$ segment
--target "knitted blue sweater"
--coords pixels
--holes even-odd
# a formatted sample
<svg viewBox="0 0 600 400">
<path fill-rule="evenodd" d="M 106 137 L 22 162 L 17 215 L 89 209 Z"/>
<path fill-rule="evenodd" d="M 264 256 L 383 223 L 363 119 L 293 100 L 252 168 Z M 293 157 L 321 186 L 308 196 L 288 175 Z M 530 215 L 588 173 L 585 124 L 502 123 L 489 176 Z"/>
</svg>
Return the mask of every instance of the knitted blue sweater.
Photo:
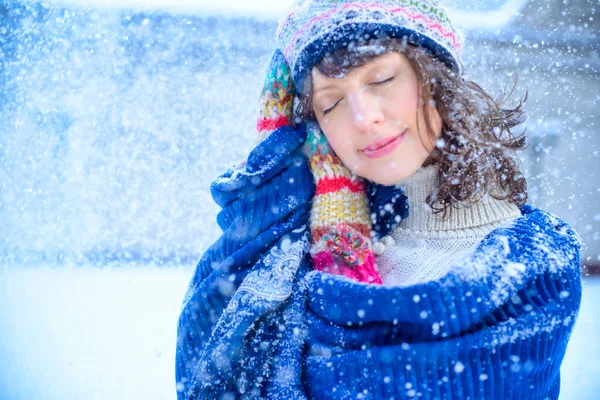
<svg viewBox="0 0 600 400">
<path fill-rule="evenodd" d="M 388 287 L 356 283 L 345 278 L 310 270 L 308 222 L 311 198 L 314 194 L 312 177 L 300 150 L 305 132 L 282 127 L 254 149 L 246 164 L 225 173 L 211 188 L 214 198 L 223 208 L 217 219 L 224 232 L 221 238 L 202 255 L 186 296 L 179 322 L 176 363 L 178 399 L 270 398 L 275 399 L 397 399 L 418 397 L 422 399 L 557 399 L 560 387 L 559 369 L 582 297 L 579 264 L 580 239 L 569 225 L 547 212 L 524 206 L 521 217 L 510 226 L 490 232 L 471 255 L 441 279 L 408 287 Z"/>
</svg>

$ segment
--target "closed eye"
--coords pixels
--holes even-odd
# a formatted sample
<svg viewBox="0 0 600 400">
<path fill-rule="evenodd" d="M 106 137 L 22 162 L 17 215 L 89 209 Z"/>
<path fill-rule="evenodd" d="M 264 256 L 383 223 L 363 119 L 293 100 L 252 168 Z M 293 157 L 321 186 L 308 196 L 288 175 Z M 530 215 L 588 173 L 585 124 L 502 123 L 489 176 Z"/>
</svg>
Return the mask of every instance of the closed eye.
<svg viewBox="0 0 600 400">
<path fill-rule="evenodd" d="M 382 81 L 377 82 L 373 82 L 369 85 L 372 85 L 379 86 L 389 82 L 393 81 L 395 77 L 391 77 Z M 334 105 L 327 109 L 323 111 L 323 115 L 326 115 L 332 111 L 343 99 L 343 98 L 339 100 L 334 104 Z"/>
<path fill-rule="evenodd" d="M 372 82 L 371 85 L 379 86 L 380 85 L 391 82 L 394 78 L 395 77 L 391 77 L 382 81 L 376 82 Z"/>
<path fill-rule="evenodd" d="M 323 114 L 326 115 L 334 109 L 343 99 L 343 98 L 339 100 L 334 104 L 334 105 L 327 109 L 323 111 Z"/>
</svg>

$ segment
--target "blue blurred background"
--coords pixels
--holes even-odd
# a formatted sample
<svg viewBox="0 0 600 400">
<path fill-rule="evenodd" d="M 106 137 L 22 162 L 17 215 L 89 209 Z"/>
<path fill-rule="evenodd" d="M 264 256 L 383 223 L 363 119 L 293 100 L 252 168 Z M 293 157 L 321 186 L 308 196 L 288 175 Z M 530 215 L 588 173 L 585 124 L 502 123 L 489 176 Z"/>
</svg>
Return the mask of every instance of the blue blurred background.
<svg viewBox="0 0 600 400">
<path fill-rule="evenodd" d="M 35 264 L 39 262 L 104 264 L 114 260 L 190 264 L 218 234 L 215 219 L 216 209 L 207 193 L 210 181 L 231 164 L 243 158 L 254 142 L 255 103 L 262 83 L 265 64 L 273 50 L 276 19 L 265 9 L 263 17 L 240 17 L 233 1 L 219 13 L 191 7 L 186 13 L 163 10 L 132 11 L 119 3 L 106 6 L 61 4 L 27 3 L 11 0 L 0 5 L 0 231 L 0 262 L 7 264 Z M 530 188 L 530 202 L 554 212 L 573 224 L 585 240 L 584 262 L 596 265 L 600 262 L 600 208 L 597 199 L 600 188 L 599 159 L 599 23 L 594 6 L 589 1 L 510 1 L 490 0 L 470 9 L 466 0 L 454 1 L 456 18 L 466 35 L 465 68 L 469 75 L 493 93 L 509 88 L 518 75 L 517 98 L 528 90 L 530 145 L 522 160 Z"/>
</svg>

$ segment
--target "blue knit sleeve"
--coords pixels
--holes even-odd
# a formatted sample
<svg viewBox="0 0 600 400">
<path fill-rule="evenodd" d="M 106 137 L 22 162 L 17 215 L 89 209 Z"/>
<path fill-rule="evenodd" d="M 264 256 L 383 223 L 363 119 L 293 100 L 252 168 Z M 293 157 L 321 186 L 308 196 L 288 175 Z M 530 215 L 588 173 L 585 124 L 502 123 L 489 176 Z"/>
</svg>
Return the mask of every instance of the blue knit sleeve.
<svg viewBox="0 0 600 400">
<path fill-rule="evenodd" d="M 421 398 L 500 399 L 558 398 L 560 387 L 560 366 L 578 313 L 581 297 L 580 256 L 580 238 L 569 225 L 549 213 L 527 207 L 522 210 L 524 215 L 511 226 L 496 230 L 486 237 L 469 258 L 451 268 L 450 273 L 439 280 L 406 287 L 387 287 L 357 284 L 340 278 L 316 272 L 307 275 L 308 299 L 306 322 L 308 351 L 304 369 L 308 397 L 313 398 L 341 399 L 348 398 Z"/>
<path fill-rule="evenodd" d="M 234 383 L 249 379 L 257 368 L 242 368 L 242 347 L 254 323 L 267 315 L 291 295 L 290 285 L 297 270 L 307 268 L 304 257 L 308 249 L 308 224 L 311 200 L 314 194 L 314 182 L 301 147 L 307 135 L 302 128 L 294 129 L 283 127 L 274 132 L 253 150 L 244 164 L 229 170 L 211 184 L 211 192 L 216 202 L 223 207 L 217 219 L 224 233 L 201 257 L 185 298 L 179 320 L 176 356 L 176 371 L 179 399 L 209 398 L 216 393 L 226 393 L 233 381 L 231 377 L 236 376 Z M 278 256 L 290 261 L 274 272 L 273 265 Z M 272 283 L 261 288 L 259 282 L 268 275 Z M 253 332 L 257 336 L 270 334 L 266 324 L 261 332 Z M 207 379 L 212 381 L 211 385 L 203 386 Z M 272 316 L 272 322 L 282 316 Z"/>
<path fill-rule="evenodd" d="M 313 179 L 301 146 L 306 138 L 306 132 L 301 125 L 298 129 L 283 127 L 275 131 L 266 139 L 254 148 L 244 163 L 228 170 L 211 184 L 210 190 L 213 198 L 222 208 L 217 217 L 217 221 L 223 232 L 222 236 L 204 252 L 197 264 L 196 273 L 191 283 L 190 291 L 194 290 L 195 286 L 216 271 L 225 271 L 229 280 L 229 275 L 241 269 L 235 279 L 238 284 L 243 277 L 243 271 L 256 262 L 260 255 L 288 230 L 292 227 L 297 227 L 308 221 L 310 209 L 310 203 L 315 191 Z"/>
</svg>

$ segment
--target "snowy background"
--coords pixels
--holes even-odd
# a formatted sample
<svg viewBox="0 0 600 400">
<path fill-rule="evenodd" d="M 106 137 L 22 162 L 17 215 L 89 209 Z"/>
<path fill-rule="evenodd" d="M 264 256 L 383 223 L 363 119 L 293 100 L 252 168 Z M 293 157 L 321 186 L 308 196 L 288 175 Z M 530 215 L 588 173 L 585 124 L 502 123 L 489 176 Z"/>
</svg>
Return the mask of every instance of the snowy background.
<svg viewBox="0 0 600 400">
<path fill-rule="evenodd" d="M 5 400 L 110 400 L 165 399 L 172 400 L 176 398 L 174 367 L 177 318 L 184 293 L 193 271 L 189 268 L 165 268 L 143 265 L 125 267 L 60 269 L 43 267 L 0 270 L 0 361 L 0 399 Z M 600 278 L 585 280 L 581 311 L 561 369 L 562 381 L 561 400 L 597 400 L 600 392 L 600 342 L 596 339 L 600 328 L 598 309 L 600 302 Z"/>
<path fill-rule="evenodd" d="M 5 0 L 0 6 L 0 399 L 174 399 L 174 359 L 176 323 L 181 302 L 198 256 L 219 234 L 215 220 L 217 210 L 207 190 L 211 181 L 228 166 L 244 157 L 253 144 L 255 108 L 266 64 L 274 47 L 275 22 L 285 11 L 290 1 L 122 0 L 57 0 L 43 3 Z M 494 93 L 510 85 L 516 73 L 519 79 L 517 97 L 528 89 L 531 143 L 521 160 L 530 186 L 530 203 L 544 207 L 571 222 L 585 239 L 584 263 L 591 266 L 600 264 L 600 180 L 598 156 L 600 144 L 600 70 L 598 4 L 592 1 L 454 0 L 452 14 L 466 32 L 465 66 L 471 77 Z M 600 391 L 600 346 L 594 338 L 599 329 L 600 279 L 586 278 L 581 315 L 564 364 L 563 399 L 595 399 Z"/>
</svg>

